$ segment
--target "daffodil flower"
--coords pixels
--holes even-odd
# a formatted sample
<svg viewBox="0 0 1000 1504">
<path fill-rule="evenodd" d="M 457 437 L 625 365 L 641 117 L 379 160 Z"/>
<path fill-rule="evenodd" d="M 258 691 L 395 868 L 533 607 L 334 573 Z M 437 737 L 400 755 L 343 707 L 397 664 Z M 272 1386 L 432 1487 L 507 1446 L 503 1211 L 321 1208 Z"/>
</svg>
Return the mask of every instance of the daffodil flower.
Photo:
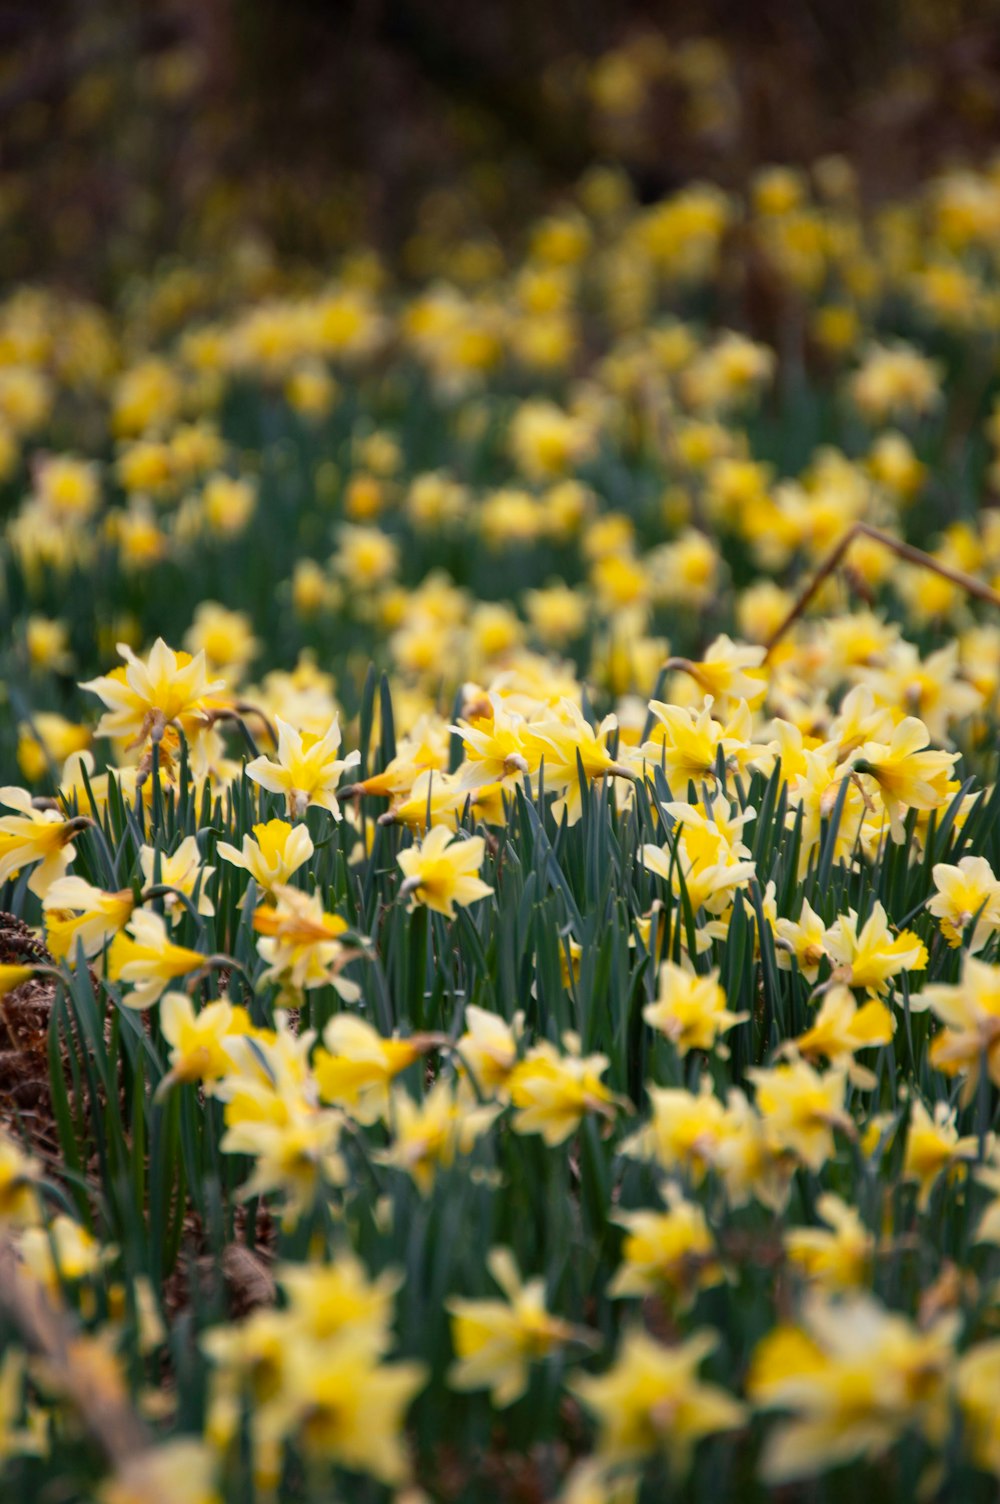
<svg viewBox="0 0 1000 1504">
<path fill-rule="evenodd" d="M 136 902 L 131 888 L 115 892 L 106 892 L 76 876 L 67 876 L 56 880 L 48 889 L 43 902 L 43 908 L 47 945 L 54 958 L 75 962 L 78 945 L 82 944 L 85 957 L 91 960 L 122 929 L 132 915 Z"/>
<path fill-rule="evenodd" d="M 28 792 L 15 786 L 0 787 L 0 804 L 19 813 L 0 816 L 0 885 L 26 866 L 33 869 L 28 885 L 31 892 L 43 899 L 53 883 L 63 876 L 76 855 L 73 838 L 92 825 L 91 819 L 81 816 L 68 819 L 57 809 L 49 807 L 38 808 Z"/>
<path fill-rule="evenodd" d="M 635 1327 L 626 1331 L 612 1367 L 604 1375 L 575 1377 L 569 1387 L 598 1419 L 597 1455 L 616 1462 L 666 1456 L 679 1477 L 686 1473 L 694 1447 L 705 1438 L 740 1428 L 745 1422 L 745 1408 L 721 1387 L 699 1380 L 698 1368 L 717 1343 L 716 1333 L 700 1330 L 679 1345 L 664 1345 Z"/>
<path fill-rule="evenodd" d="M 505 1299 L 451 1299 L 445 1304 L 451 1319 L 451 1334 L 457 1360 L 448 1371 L 448 1384 L 459 1390 L 489 1389 L 493 1405 L 503 1409 L 519 1400 L 527 1388 L 531 1363 L 541 1361 L 571 1341 L 596 1342 L 595 1335 L 550 1314 L 545 1305 L 545 1283 L 539 1278 L 523 1282 L 511 1250 L 497 1246 L 486 1255 L 486 1266 Z"/>
<path fill-rule="evenodd" d="M 747 1013 L 734 1013 L 726 1008 L 725 994 L 718 982 L 718 972 L 700 976 L 670 962 L 665 962 L 660 969 L 657 999 L 642 1010 L 644 1020 L 671 1040 L 682 1057 L 693 1049 L 712 1050 L 718 1037 L 749 1017 Z"/>
<path fill-rule="evenodd" d="M 757 1407 L 790 1411 L 790 1418 L 779 1423 L 767 1439 L 761 1465 L 762 1478 L 770 1486 L 810 1477 L 855 1458 L 878 1459 L 911 1427 L 942 1440 L 948 1425 L 947 1383 L 960 1319 L 957 1313 L 948 1314 L 920 1330 L 903 1315 L 886 1311 L 872 1296 L 858 1293 L 847 1300 L 834 1301 L 817 1294 L 805 1303 L 801 1326 L 777 1325 L 757 1346 L 747 1383 L 748 1396 Z"/>
<path fill-rule="evenodd" d="M 491 894 L 494 890 L 476 875 L 484 860 L 485 844 L 483 837 L 457 838 L 450 826 L 431 826 L 421 843 L 400 851 L 397 861 L 404 874 L 401 896 L 408 897 L 410 908 L 423 904 L 448 918 L 454 918 L 456 904 L 463 907 Z"/>
<path fill-rule="evenodd" d="M 140 746 L 150 739 L 160 741 L 169 723 L 197 719 L 205 714 L 210 698 L 224 689 L 223 680 L 209 680 L 204 651 L 195 655 L 171 650 L 161 638 L 157 638 L 147 660 L 140 660 L 127 644 L 118 643 L 118 652 L 125 661 L 125 666 L 83 684 L 82 688 L 98 696 L 107 708 L 97 728 L 97 735 Z"/>
<path fill-rule="evenodd" d="M 208 958 L 198 951 L 176 945 L 170 941 L 166 925 L 162 916 L 151 910 L 136 909 L 124 931 L 115 935 L 111 944 L 108 960 L 109 979 L 130 984 L 129 990 L 123 994 L 123 1003 L 130 1008 L 141 1009 L 149 1007 L 158 1001 L 167 985 L 180 977 L 202 970 L 208 962 Z"/>
<path fill-rule="evenodd" d="M 341 818 L 336 792 L 344 772 L 358 764 L 361 753 L 356 749 L 343 759 L 337 756 L 342 740 L 338 717 L 336 715 L 322 736 L 299 732 L 280 717 L 276 718 L 278 741 L 276 761 L 261 755 L 246 765 L 247 776 L 269 791 L 285 795 L 289 819 L 300 820 L 309 806 L 321 807 L 337 819 Z"/>
<path fill-rule="evenodd" d="M 220 857 L 235 866 L 247 871 L 261 889 L 268 893 L 279 885 L 287 884 L 291 876 L 309 860 L 314 851 L 314 844 L 305 824 L 292 825 L 279 818 L 253 826 L 253 836 L 243 835 L 242 851 L 227 842 L 220 842 L 217 848 Z"/>
</svg>

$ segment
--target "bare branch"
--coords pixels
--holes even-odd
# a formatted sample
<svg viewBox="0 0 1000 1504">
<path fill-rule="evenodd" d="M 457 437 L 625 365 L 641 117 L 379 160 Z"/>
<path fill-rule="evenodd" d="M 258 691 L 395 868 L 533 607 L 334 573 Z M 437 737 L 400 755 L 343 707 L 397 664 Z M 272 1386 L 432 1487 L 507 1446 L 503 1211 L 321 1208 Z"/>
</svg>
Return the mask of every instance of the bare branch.
<svg viewBox="0 0 1000 1504">
<path fill-rule="evenodd" d="M 777 644 L 803 615 L 809 603 L 843 560 L 853 542 L 860 537 L 865 537 L 883 546 L 907 562 L 926 569 L 946 579 L 975 598 L 1000 609 L 1000 595 L 982 580 L 941 562 L 925 551 L 859 521 L 849 528 L 822 562 L 766 645 L 766 658 L 770 656 Z"/>
</svg>

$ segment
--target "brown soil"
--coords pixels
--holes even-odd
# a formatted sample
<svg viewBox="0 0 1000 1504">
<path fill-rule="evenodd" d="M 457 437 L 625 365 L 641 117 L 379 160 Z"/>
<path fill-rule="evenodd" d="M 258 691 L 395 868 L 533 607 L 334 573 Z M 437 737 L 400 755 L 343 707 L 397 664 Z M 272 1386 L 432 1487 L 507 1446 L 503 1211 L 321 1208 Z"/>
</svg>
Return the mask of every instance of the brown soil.
<svg viewBox="0 0 1000 1504">
<path fill-rule="evenodd" d="M 27 1138 L 33 1152 L 47 1163 L 58 1165 L 61 1159 L 58 1135 L 53 1115 L 49 1076 L 48 1037 L 56 984 L 50 977 L 32 978 L 0 999 L 0 1125 L 18 1139 Z M 52 956 L 25 922 L 6 912 L 0 912 L 0 963 L 18 965 L 40 962 L 52 964 Z"/>
</svg>

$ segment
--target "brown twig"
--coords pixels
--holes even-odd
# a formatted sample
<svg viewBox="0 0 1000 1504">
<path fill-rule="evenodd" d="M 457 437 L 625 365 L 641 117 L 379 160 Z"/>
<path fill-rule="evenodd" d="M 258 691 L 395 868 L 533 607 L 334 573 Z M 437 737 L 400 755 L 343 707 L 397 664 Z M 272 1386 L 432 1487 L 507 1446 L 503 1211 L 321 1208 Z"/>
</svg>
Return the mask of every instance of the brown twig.
<svg viewBox="0 0 1000 1504">
<path fill-rule="evenodd" d="M 765 662 L 779 642 L 802 616 L 808 604 L 842 561 L 853 542 L 860 536 L 882 545 L 908 563 L 928 569 L 951 582 L 975 598 L 1000 608 L 1000 595 L 983 581 L 941 562 L 926 552 L 860 521 L 852 524 L 820 565 L 766 645 Z"/>
</svg>

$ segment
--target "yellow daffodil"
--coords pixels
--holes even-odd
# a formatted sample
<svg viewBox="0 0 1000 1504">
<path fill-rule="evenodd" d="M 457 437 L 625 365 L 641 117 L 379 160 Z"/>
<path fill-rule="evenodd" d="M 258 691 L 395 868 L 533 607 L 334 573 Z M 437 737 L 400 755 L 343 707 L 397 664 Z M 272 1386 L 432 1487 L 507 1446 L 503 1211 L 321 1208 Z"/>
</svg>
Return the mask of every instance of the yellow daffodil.
<svg viewBox="0 0 1000 1504">
<path fill-rule="evenodd" d="M 531 767 L 544 766 L 545 785 L 560 793 L 553 811 L 557 820 L 564 814 L 571 825 L 581 818 L 582 810 L 582 794 L 579 769 L 582 765 L 584 779 L 588 782 L 606 777 L 632 777 L 631 772 L 615 760 L 606 745 L 608 737 L 618 727 L 614 715 L 605 717 L 595 729 L 585 718 L 578 705 L 568 700 L 562 700 L 553 715 L 533 723 L 525 730 L 524 753 Z"/>
<path fill-rule="evenodd" d="M 454 918 L 456 904 L 464 907 L 492 893 L 493 889 L 476 875 L 484 859 L 485 843 L 483 837 L 457 838 L 450 826 L 438 825 L 430 828 L 420 844 L 404 849 L 396 859 L 405 876 L 399 892 L 409 898 L 409 908 L 423 905 L 449 918 Z"/>
<path fill-rule="evenodd" d="M 528 725 L 521 716 L 505 707 L 500 696 L 494 692 L 486 701 L 490 713 L 482 715 L 474 722 L 461 721 L 452 729 L 461 735 L 466 754 L 461 779 L 467 787 L 476 788 L 492 783 L 507 783 L 510 787 L 523 776 L 537 770 L 541 755 L 537 745 L 528 741 Z"/>
<path fill-rule="evenodd" d="M 987 941 L 1000 927 L 1000 883 L 986 858 L 981 856 L 965 856 L 955 865 L 937 862 L 931 870 L 935 891 L 927 903 L 927 910 L 938 919 L 942 932 L 951 947 L 957 947 L 965 944 L 965 933 L 975 918 L 975 924 L 968 948 L 974 953 L 981 950 Z"/>
<path fill-rule="evenodd" d="M 369 775 L 365 780 L 340 790 L 342 798 L 364 794 L 379 796 L 393 796 L 409 793 L 421 772 L 441 772 L 447 768 L 449 743 L 448 725 L 438 716 L 425 714 L 420 716 L 408 735 L 400 737 L 397 741 L 396 753 L 379 773 Z"/>
<path fill-rule="evenodd" d="M 179 894 L 193 900 L 196 886 L 198 890 L 196 909 L 200 916 L 214 916 L 214 905 L 207 891 L 207 887 L 216 870 L 214 866 L 203 863 L 195 836 L 186 836 L 173 853 L 157 852 L 150 845 L 143 845 L 138 854 L 145 887 L 150 889 L 156 884 L 157 858 L 159 863 L 159 886 L 177 891 L 162 894 L 164 906 L 171 918 L 177 919 L 185 911 Z"/>
<path fill-rule="evenodd" d="M 342 976 L 341 969 L 358 953 L 339 938 L 347 931 L 346 921 L 336 914 L 325 912 L 319 894 L 308 895 L 287 885 L 277 884 L 273 892 L 274 903 L 259 905 L 254 911 L 253 928 L 261 937 L 257 951 L 268 964 L 261 981 L 275 981 L 293 991 L 325 986 L 333 986 L 345 1002 L 356 1002 L 361 993 L 357 984 Z"/>
<path fill-rule="evenodd" d="M 228 842 L 220 842 L 217 849 L 220 858 L 247 871 L 261 889 L 268 893 L 278 885 L 286 885 L 290 878 L 313 855 L 314 844 L 306 826 L 302 824 L 292 825 L 280 819 L 273 819 L 265 823 L 253 826 L 253 836 L 243 835 L 242 852 Z"/>
<path fill-rule="evenodd" d="M 597 1417 L 600 1427 L 597 1444 L 598 1456 L 621 1462 L 665 1453 L 675 1474 L 682 1476 L 687 1469 L 694 1446 L 704 1438 L 741 1428 L 745 1416 L 744 1407 L 723 1389 L 698 1379 L 698 1368 L 717 1342 L 714 1332 L 699 1331 L 677 1346 L 665 1346 L 634 1327 L 626 1332 L 612 1367 L 600 1377 L 580 1376 L 569 1387 Z"/>
<path fill-rule="evenodd" d="M 854 989 L 864 989 L 872 996 L 885 995 L 893 979 L 904 971 L 921 971 L 927 966 L 927 949 L 915 933 L 907 929 L 891 936 L 886 911 L 880 902 L 876 902 L 866 922 L 859 930 L 857 914 L 852 909 L 840 915 L 827 932 L 825 946 L 832 963 L 834 979 Z"/>
<path fill-rule="evenodd" d="M 343 1250 L 332 1262 L 321 1264 L 286 1263 L 277 1270 L 278 1279 L 287 1296 L 289 1317 L 305 1334 L 308 1340 L 323 1343 L 347 1333 L 366 1339 L 373 1354 L 383 1355 L 393 1344 L 393 1301 L 402 1283 L 402 1273 L 389 1269 L 372 1280 L 360 1259 L 348 1250 Z"/>
<path fill-rule="evenodd" d="M 34 712 L 30 723 L 24 721 L 18 728 L 17 759 L 23 776 L 30 781 L 40 781 L 52 765 L 62 766 L 69 757 L 88 748 L 92 739 L 89 727 L 77 725 L 54 712 Z"/>
<path fill-rule="evenodd" d="M 109 674 L 84 683 L 81 687 L 98 696 L 107 708 L 97 728 L 97 735 L 140 746 L 149 739 L 160 740 L 167 725 L 174 721 L 196 720 L 205 713 L 209 699 L 223 689 L 223 680 L 209 680 L 204 652 L 194 655 L 174 652 L 158 637 L 146 661 L 139 659 L 127 644 L 119 643 L 118 650 L 126 665 Z"/>
<path fill-rule="evenodd" d="M 131 888 L 109 893 L 93 886 L 80 877 L 67 876 L 58 879 L 50 886 L 43 901 L 43 909 L 47 946 L 55 959 L 75 962 L 78 947 L 82 944 L 85 957 L 90 960 L 101 951 L 107 942 L 121 930 L 131 917 L 136 902 Z"/>
<path fill-rule="evenodd" d="M 249 617 L 244 612 L 232 611 L 213 601 L 203 601 L 197 607 L 192 625 L 185 636 L 185 646 L 193 655 L 203 651 L 209 664 L 233 682 L 238 682 L 249 663 L 259 651 L 260 645 L 253 636 Z"/>
<path fill-rule="evenodd" d="M 824 1226 L 791 1228 L 784 1235 L 784 1246 L 790 1262 L 809 1281 L 829 1292 L 847 1290 L 866 1284 L 870 1276 L 875 1250 L 875 1237 L 864 1225 L 857 1211 L 831 1192 L 818 1197 L 816 1212 Z"/>
<path fill-rule="evenodd" d="M 458 1039 L 455 1049 L 459 1069 L 470 1074 L 476 1089 L 483 1097 L 507 1100 L 510 1075 L 517 1063 L 519 1042 L 524 1030 L 524 1013 L 519 1009 L 509 1022 L 501 1017 L 473 1004 L 468 1004 L 465 1011 L 466 1032 Z"/>
<path fill-rule="evenodd" d="M 703 1208 L 674 1190 L 665 1211 L 638 1211 L 618 1214 L 615 1220 L 627 1230 L 622 1249 L 622 1261 L 609 1287 L 609 1294 L 615 1298 L 634 1296 L 674 1296 L 681 1310 L 689 1307 L 699 1290 L 718 1284 L 726 1277 Z"/>
<path fill-rule="evenodd" d="M 719 1036 L 747 1018 L 747 1013 L 734 1013 L 726 1008 L 725 992 L 719 984 L 717 970 L 701 977 L 669 961 L 660 967 L 657 999 L 643 1009 L 643 1018 L 652 1027 L 670 1038 L 680 1055 L 686 1055 L 691 1049 L 712 1050 Z"/>
<path fill-rule="evenodd" d="M 704 1079 L 700 1091 L 692 1092 L 685 1089 L 649 1087 L 651 1120 L 624 1143 L 622 1151 L 625 1155 L 642 1159 L 654 1159 L 667 1171 L 682 1169 L 697 1186 L 715 1162 L 719 1148 L 728 1131 L 725 1105 L 711 1093 L 711 1083 Z"/>
<path fill-rule="evenodd" d="M 1000 1086 L 1000 968 L 966 955 L 959 984 L 935 984 L 924 989 L 910 1005 L 921 1009 L 929 1007 L 946 1027 L 931 1040 L 929 1055 L 931 1065 L 948 1075 L 964 1075 L 961 1101 L 965 1106 L 975 1094 L 983 1066 L 993 1084 Z"/>
<path fill-rule="evenodd" d="M 711 914 L 719 914 L 732 903 L 734 894 L 755 876 L 756 866 L 750 858 L 750 849 L 742 839 L 743 826 L 755 815 L 752 808 L 732 815 L 729 800 L 719 795 L 706 806 L 675 802 L 661 807 L 673 822 L 674 849 L 645 844 L 642 849 L 643 865 L 670 883 L 675 894 L 685 891 L 694 916 L 703 908 Z"/>
<path fill-rule="evenodd" d="M 340 814 L 336 793 L 342 774 L 359 763 L 360 753 L 356 750 L 343 759 L 336 757 L 342 741 L 339 720 L 336 715 L 324 734 L 301 733 L 279 717 L 276 721 L 278 732 L 277 761 L 261 756 L 251 761 L 246 768 L 247 775 L 268 791 L 285 795 L 289 819 L 300 820 L 309 806 L 322 808 L 339 820 Z"/>
<path fill-rule="evenodd" d="M 768 1132 L 782 1148 L 794 1154 L 816 1174 L 834 1151 L 833 1132 L 835 1128 L 850 1132 L 854 1126 L 843 1106 L 847 1071 L 834 1069 L 821 1076 L 804 1059 L 794 1059 L 769 1069 L 753 1069 L 747 1073 L 756 1088 L 756 1102 Z"/>
<path fill-rule="evenodd" d="M 956 1110 L 943 1102 L 935 1104 L 933 1116 L 919 1098 L 914 1098 L 911 1106 L 902 1171 L 903 1178 L 918 1181 L 918 1209 L 926 1210 L 936 1183 L 942 1174 L 955 1175 L 961 1168 L 963 1163 L 977 1156 L 979 1145 L 976 1136 L 959 1137 L 956 1125 Z"/>
<path fill-rule="evenodd" d="M 36 966 L 31 964 L 0 963 L 0 999 L 29 981 L 36 973 Z"/>
<path fill-rule="evenodd" d="M 766 678 L 761 669 L 766 650 L 758 645 L 738 644 L 723 633 L 708 647 L 702 660 L 668 659 L 669 666 L 692 678 L 703 693 L 712 697 L 716 711 L 731 714 L 739 702 L 744 700 L 751 710 L 761 703 L 766 691 Z"/>
<path fill-rule="evenodd" d="M 157 1096 L 161 1096 L 175 1083 L 200 1081 L 210 1083 L 231 1071 L 231 1061 L 224 1048 L 228 1036 L 245 1032 L 248 1020 L 244 1010 L 235 1008 L 225 1000 L 209 1003 L 196 1012 L 190 998 L 185 993 L 174 991 L 163 994 L 159 1006 L 159 1018 L 162 1035 L 170 1047 L 168 1072 L 158 1088 Z"/>
<path fill-rule="evenodd" d="M 386 1116 L 389 1110 L 390 1086 L 393 1079 L 415 1061 L 431 1042 L 421 1037 L 384 1039 L 370 1024 L 352 1014 L 342 1013 L 330 1020 L 323 1033 L 323 1046 L 316 1050 L 313 1065 L 317 1087 L 322 1100 L 340 1107 L 357 1122 L 369 1125 Z"/>
<path fill-rule="evenodd" d="M 884 422 L 888 419 L 923 414 L 933 409 L 941 398 L 939 367 L 910 345 L 899 340 L 891 345 L 873 345 L 866 354 L 864 362 L 851 379 L 850 387 L 852 399 L 865 417 L 874 422 Z"/>
<path fill-rule="evenodd" d="M 457 776 L 432 769 L 425 769 L 419 773 L 409 789 L 403 789 L 393 796 L 390 809 L 379 817 L 380 825 L 403 824 L 415 831 L 424 832 L 455 817 L 460 817 L 469 804 L 479 818 L 486 818 L 483 801 L 501 793 L 498 785 L 484 785 L 472 791 L 458 780 Z M 501 809 L 493 811 L 503 820 L 502 799 L 497 799 Z"/>
<path fill-rule="evenodd" d="M 57 809 L 51 807 L 37 808 L 28 792 L 15 786 L 0 787 L 0 804 L 19 813 L 0 816 L 0 884 L 27 866 L 34 869 L 28 884 L 30 891 L 43 899 L 53 883 L 63 876 L 76 855 L 74 837 L 91 825 L 90 819 L 82 817 L 67 818 Z"/>
<path fill-rule="evenodd" d="M 870 1089 L 876 1084 L 876 1078 L 853 1059 L 855 1051 L 889 1043 L 894 1035 L 894 1018 L 884 1003 L 874 998 L 859 1007 L 850 989 L 842 985 L 833 985 L 824 993 L 820 1009 L 812 1026 L 790 1043 L 790 1048 L 808 1060 L 824 1059 L 834 1065 L 844 1067 L 855 1086 Z"/>
<path fill-rule="evenodd" d="M 875 780 L 890 819 L 892 838 L 900 843 L 905 839 L 904 820 L 907 809 L 926 810 L 939 809 L 949 801 L 953 792 L 951 780 L 957 754 L 929 749 L 929 732 L 923 722 L 915 717 L 907 717 L 896 726 L 888 743 L 864 742 L 852 762 L 853 771 Z"/>
<path fill-rule="evenodd" d="M 289 1355 L 284 1400 L 288 1408 L 290 1428 L 296 1431 L 307 1456 L 376 1478 L 380 1483 L 400 1485 L 406 1481 L 409 1471 L 405 1448 L 404 1418 L 406 1410 L 427 1379 L 424 1365 L 414 1362 L 375 1362 L 365 1341 L 348 1332 L 338 1341 L 316 1346 L 293 1344 Z"/>
<path fill-rule="evenodd" d="M 164 918 L 154 911 L 140 908 L 134 911 L 124 932 L 117 933 L 112 940 L 108 958 L 108 974 L 111 981 L 129 983 L 129 988 L 123 994 L 123 1002 L 127 1007 L 141 1009 L 149 1007 L 158 1001 L 167 985 L 174 980 L 206 967 L 206 957 L 198 951 L 176 945 L 170 941 Z"/>
<path fill-rule="evenodd" d="M 654 701 L 649 702 L 649 710 L 656 718 L 651 737 L 641 748 L 642 759 L 650 771 L 661 767 L 669 785 L 679 793 L 686 791 L 688 783 L 715 779 L 721 750 L 723 763 L 728 772 L 740 771 L 754 754 L 751 740 L 752 720 L 746 701 L 737 702 L 727 722 L 723 723 L 713 717 L 711 699 L 700 710 Z"/>
<path fill-rule="evenodd" d="M 111 1245 L 104 1245 L 78 1222 L 60 1212 L 45 1226 L 31 1226 L 19 1236 L 18 1248 L 22 1261 L 33 1277 L 43 1284 L 50 1293 L 56 1294 L 63 1282 L 77 1282 L 95 1275 L 103 1264 L 114 1257 L 116 1251 Z"/>
<path fill-rule="evenodd" d="M 544 1280 L 538 1278 L 523 1282 L 510 1249 L 495 1247 L 486 1256 L 486 1267 L 506 1299 L 451 1299 L 445 1304 L 451 1319 L 452 1341 L 457 1360 L 448 1371 L 448 1384 L 459 1390 L 489 1389 L 493 1405 L 503 1409 L 519 1400 L 528 1386 L 530 1364 L 543 1360 L 570 1341 L 592 1341 L 592 1335 L 550 1314 L 546 1308 Z"/>
<path fill-rule="evenodd" d="M 912 1427 L 941 1439 L 948 1423 L 946 1385 L 959 1318 L 941 1317 L 922 1332 L 903 1316 L 888 1312 L 870 1296 L 859 1294 L 839 1303 L 815 1297 L 804 1308 L 802 1326 L 777 1326 L 757 1345 L 747 1383 L 748 1396 L 758 1407 L 791 1411 L 793 1418 L 779 1424 L 768 1436 L 761 1463 L 761 1476 L 770 1487 L 814 1475 L 854 1458 L 877 1459 Z"/>
<path fill-rule="evenodd" d="M 517 1110 L 512 1125 L 517 1133 L 539 1133 L 550 1148 L 561 1143 L 575 1131 L 586 1114 L 592 1113 L 608 1122 L 613 1121 L 619 1102 L 600 1079 L 608 1067 L 608 1057 L 598 1054 L 581 1057 L 576 1039 L 568 1038 L 568 1053 L 562 1055 L 550 1042 L 542 1041 L 529 1050 L 511 1072 L 507 1085 L 511 1101 Z"/>
<path fill-rule="evenodd" d="M 471 1105 L 460 1100 L 448 1080 L 441 1077 L 419 1103 L 400 1087 L 393 1088 L 388 1116 L 393 1137 L 388 1149 L 375 1153 L 378 1161 L 409 1173 L 423 1196 L 428 1195 L 433 1187 L 437 1170 L 451 1168 L 457 1155 L 469 1153 L 478 1138 L 488 1130 L 501 1109 L 498 1105 Z"/>
<path fill-rule="evenodd" d="M 25 641 L 29 662 L 34 669 L 44 671 L 68 672 L 72 668 L 73 656 L 70 650 L 68 629 L 64 621 L 34 614 L 28 617 L 25 627 Z"/>
<path fill-rule="evenodd" d="M 244 1200 L 277 1192 L 284 1200 L 283 1224 L 293 1229 L 301 1215 L 311 1209 L 324 1188 L 341 1186 L 347 1181 L 347 1169 L 339 1150 L 343 1121 L 336 1111 L 315 1109 L 305 1104 L 292 1102 L 280 1115 L 279 1119 L 270 1121 L 245 1118 L 229 1127 L 220 1142 L 222 1152 L 252 1156 L 255 1162 L 253 1173 L 241 1188 Z"/>
<path fill-rule="evenodd" d="M 821 917 L 812 908 L 808 900 L 804 898 L 798 922 L 782 916 L 778 919 L 775 928 L 776 939 L 775 950 L 779 969 L 790 970 L 794 959 L 802 976 L 810 983 L 816 982 L 820 966 L 827 957 L 826 942 L 826 927 Z"/>
<path fill-rule="evenodd" d="M 30 1156 L 4 1131 L 0 1128 L 0 1230 L 30 1226 L 38 1220 L 40 1213 L 36 1184 L 42 1172 L 41 1165 Z"/>
</svg>

